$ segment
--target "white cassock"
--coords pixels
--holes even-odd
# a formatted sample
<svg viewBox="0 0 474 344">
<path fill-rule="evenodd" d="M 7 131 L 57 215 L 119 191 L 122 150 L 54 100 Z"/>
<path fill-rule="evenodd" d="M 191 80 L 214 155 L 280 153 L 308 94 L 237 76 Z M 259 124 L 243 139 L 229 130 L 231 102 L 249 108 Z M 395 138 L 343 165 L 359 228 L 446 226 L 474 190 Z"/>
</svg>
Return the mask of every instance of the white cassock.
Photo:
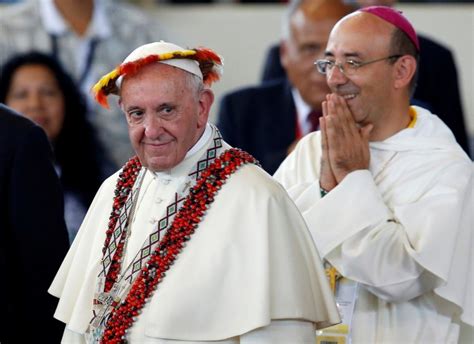
<svg viewBox="0 0 474 344">
<path fill-rule="evenodd" d="M 352 343 L 456 343 L 461 322 L 473 325 L 473 197 L 473 175 L 472 162 L 457 144 L 451 132 L 438 117 L 419 107 L 414 107 L 417 113 L 415 128 L 405 129 L 382 142 L 370 143 L 371 162 L 369 170 L 359 170 L 348 174 L 339 185 L 321 199 L 319 180 L 321 152 L 320 132 L 305 136 L 275 174 L 275 178 L 283 184 L 303 214 L 321 256 L 329 261 L 344 276 L 361 284 L 356 301 L 353 322 Z"/>
<path fill-rule="evenodd" d="M 232 175 L 219 192 L 203 220 L 158 287 L 152 298 L 129 331 L 127 340 L 132 343 L 167 343 L 176 341 L 230 343 L 314 343 L 315 329 L 339 322 L 339 316 L 317 252 L 303 219 L 284 189 L 262 170 L 254 165 L 245 165 Z M 77 236 L 50 289 L 50 293 L 60 298 L 55 317 L 66 324 L 63 343 L 85 343 L 84 334 L 92 317 L 92 306 L 109 216 L 111 209 L 117 173 L 104 182 L 94 200 Z M 136 209 L 132 218 L 131 235 L 127 244 L 124 266 L 131 262 L 147 237 L 153 230 L 178 189 L 183 187 L 189 171 L 210 148 L 217 130 L 209 124 L 203 136 L 179 165 L 169 171 L 154 173 L 146 171 L 137 199 Z M 230 147 L 223 142 L 219 152 Z"/>
</svg>

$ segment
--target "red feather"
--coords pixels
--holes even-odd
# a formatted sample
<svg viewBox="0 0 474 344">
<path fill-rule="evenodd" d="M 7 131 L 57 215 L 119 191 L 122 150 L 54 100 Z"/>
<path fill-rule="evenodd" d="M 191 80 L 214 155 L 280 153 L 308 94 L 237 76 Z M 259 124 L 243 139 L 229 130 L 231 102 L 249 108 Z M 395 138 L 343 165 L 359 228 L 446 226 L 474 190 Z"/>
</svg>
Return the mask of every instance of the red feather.
<svg viewBox="0 0 474 344">
<path fill-rule="evenodd" d="M 159 61 L 159 57 L 156 55 L 149 55 L 149 56 L 133 61 L 126 63 L 120 66 L 119 74 L 122 75 L 132 75 L 136 73 L 140 69 L 144 66 L 154 62 Z"/>
<path fill-rule="evenodd" d="M 191 58 L 197 60 L 200 68 L 203 75 L 203 81 L 205 85 L 209 86 L 220 79 L 220 69 L 219 69 L 222 65 L 222 61 L 220 57 L 215 52 L 210 49 L 203 47 L 195 49 L 196 53 L 195 55 L 191 56 Z"/>
<path fill-rule="evenodd" d="M 96 93 L 95 98 L 98 103 L 105 108 L 109 109 L 110 108 L 108 103 L 107 96 L 103 90 L 101 89 L 100 91 Z"/>
<path fill-rule="evenodd" d="M 194 49 L 197 53 L 192 57 L 198 60 L 206 61 L 207 60 L 211 61 L 215 64 L 219 64 L 220 65 L 222 64 L 221 59 L 213 50 L 206 48 L 201 47 Z"/>
</svg>

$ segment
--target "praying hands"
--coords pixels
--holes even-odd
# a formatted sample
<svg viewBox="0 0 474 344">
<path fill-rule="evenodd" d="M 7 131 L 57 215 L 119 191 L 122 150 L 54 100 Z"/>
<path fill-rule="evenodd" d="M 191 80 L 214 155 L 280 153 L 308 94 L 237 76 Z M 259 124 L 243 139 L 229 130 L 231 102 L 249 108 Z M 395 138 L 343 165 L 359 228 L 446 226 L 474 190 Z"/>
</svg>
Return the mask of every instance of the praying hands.
<svg viewBox="0 0 474 344">
<path fill-rule="evenodd" d="M 346 175 L 353 171 L 363 169 L 368 169 L 370 160 L 369 144 L 369 135 L 373 127 L 371 123 L 363 127 L 359 127 L 355 121 L 351 111 L 343 97 L 335 94 L 329 94 L 322 103 L 323 115 L 320 119 L 320 123 L 322 150 L 320 180 L 320 186 L 325 190 L 330 191 L 342 181 Z"/>
</svg>

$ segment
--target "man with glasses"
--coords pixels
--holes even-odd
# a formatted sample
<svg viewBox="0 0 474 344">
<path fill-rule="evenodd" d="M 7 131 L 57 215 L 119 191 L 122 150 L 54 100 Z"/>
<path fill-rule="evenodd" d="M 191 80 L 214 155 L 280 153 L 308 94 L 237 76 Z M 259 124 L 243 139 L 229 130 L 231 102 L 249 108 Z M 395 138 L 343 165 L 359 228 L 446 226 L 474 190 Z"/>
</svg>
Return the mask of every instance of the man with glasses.
<svg viewBox="0 0 474 344">
<path fill-rule="evenodd" d="M 218 120 L 218 126 L 226 140 L 232 145 L 246 150 L 255 156 L 267 172 L 273 174 L 300 138 L 306 134 L 319 128 L 318 118 L 322 113 L 321 104 L 329 90 L 324 77 L 318 73 L 313 64 L 316 59 L 323 57 L 324 51 L 330 31 L 336 22 L 345 15 L 351 12 L 352 8 L 344 4 L 339 0 L 292 0 L 284 17 L 280 47 L 282 62 L 289 78 L 273 81 L 257 86 L 244 88 L 226 95 L 222 100 Z"/>
<path fill-rule="evenodd" d="M 456 141 L 448 127 L 436 116 L 421 107 L 410 106 L 410 98 L 415 88 L 419 46 L 417 36 L 411 24 L 397 11 L 387 7 L 375 6 L 362 9 L 341 19 L 331 31 L 324 59 L 316 61 L 317 70 L 325 75 L 332 93 L 327 95 L 322 107 L 321 131 L 305 136 L 274 175 L 289 192 L 303 214 L 318 248 L 327 265 L 327 273 L 331 280 L 344 322 L 336 331 L 323 333 L 326 342 L 342 334 L 354 343 L 457 343 L 461 323 L 473 324 L 472 228 L 473 184 L 472 163 Z"/>
</svg>

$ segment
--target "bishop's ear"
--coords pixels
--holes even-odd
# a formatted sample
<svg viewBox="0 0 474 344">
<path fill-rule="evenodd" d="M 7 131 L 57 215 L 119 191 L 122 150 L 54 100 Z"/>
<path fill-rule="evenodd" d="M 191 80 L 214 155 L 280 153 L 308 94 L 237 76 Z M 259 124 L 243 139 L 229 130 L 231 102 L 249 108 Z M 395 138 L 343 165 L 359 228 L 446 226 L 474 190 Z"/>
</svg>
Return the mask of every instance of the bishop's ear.
<svg viewBox="0 0 474 344">
<path fill-rule="evenodd" d="M 395 83 L 394 86 L 398 89 L 403 88 L 410 84 L 411 81 L 415 75 L 417 66 L 417 63 L 415 57 L 408 55 L 403 55 L 395 62 L 394 71 L 395 75 L 394 76 Z"/>
</svg>

